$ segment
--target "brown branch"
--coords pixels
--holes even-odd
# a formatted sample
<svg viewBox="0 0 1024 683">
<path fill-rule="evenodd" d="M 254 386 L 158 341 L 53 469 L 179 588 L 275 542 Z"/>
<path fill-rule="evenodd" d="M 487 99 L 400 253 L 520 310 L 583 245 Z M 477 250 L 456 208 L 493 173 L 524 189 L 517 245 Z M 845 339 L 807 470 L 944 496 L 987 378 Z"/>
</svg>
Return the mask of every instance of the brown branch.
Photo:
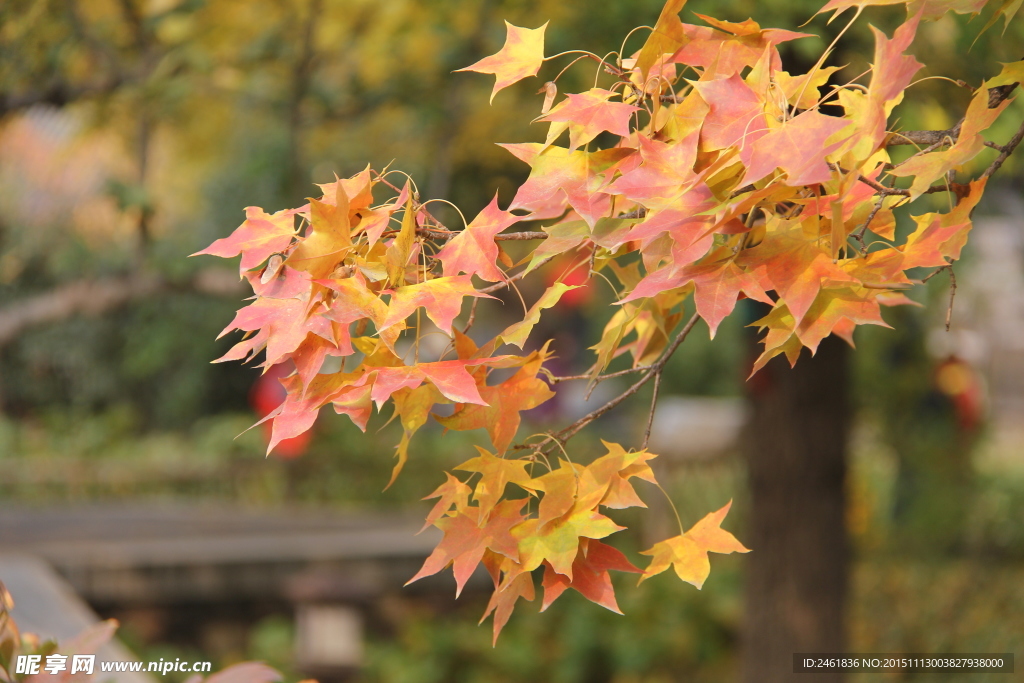
<svg viewBox="0 0 1024 683">
<path fill-rule="evenodd" d="M 999 169 L 1008 157 L 1009 157 L 1024 138 L 1024 122 L 1006 145 L 1002 146 L 1000 154 L 985 171 L 981 177 L 985 178 L 989 177 Z"/>
<path fill-rule="evenodd" d="M 955 142 L 959 135 L 963 119 L 953 127 L 945 130 L 917 130 L 898 132 L 892 132 L 885 142 L 886 147 L 909 145 L 938 146 L 943 144 L 947 140 Z"/>
<path fill-rule="evenodd" d="M 504 241 L 535 240 L 546 239 L 549 237 L 548 233 L 540 231 L 525 231 L 523 232 L 519 232 L 499 234 L 494 237 L 495 241 Z"/>
<path fill-rule="evenodd" d="M 912 144 L 929 146 L 932 148 L 940 146 L 947 140 L 952 143 L 956 143 L 965 119 L 963 117 L 956 125 L 949 129 L 943 130 L 917 130 L 891 133 L 885 143 L 886 147 Z M 989 88 L 987 105 L 989 109 L 997 108 L 1019 85 L 1016 83 Z M 919 154 L 931 151 L 931 148 L 917 153 Z"/>
<path fill-rule="evenodd" d="M 598 376 L 596 378 L 589 374 L 585 374 L 572 376 L 549 376 L 550 381 L 555 384 L 565 381 L 582 380 L 586 379 L 600 382 L 608 379 L 651 369 L 654 365 L 647 365 L 645 366 L 640 366 Z"/>
</svg>

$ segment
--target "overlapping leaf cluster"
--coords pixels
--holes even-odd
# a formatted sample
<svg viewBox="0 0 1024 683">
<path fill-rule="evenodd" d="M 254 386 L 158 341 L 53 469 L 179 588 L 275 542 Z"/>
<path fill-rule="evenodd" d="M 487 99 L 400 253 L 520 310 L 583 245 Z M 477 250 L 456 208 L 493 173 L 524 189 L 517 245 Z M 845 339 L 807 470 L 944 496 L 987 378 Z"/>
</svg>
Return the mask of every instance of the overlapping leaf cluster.
<svg viewBox="0 0 1024 683">
<path fill-rule="evenodd" d="M 976 88 L 963 120 L 950 131 L 893 131 L 890 116 L 922 68 L 908 51 L 921 21 L 948 11 L 977 12 L 980 3 L 910 3 L 908 18 L 890 37 L 876 30 L 872 69 L 858 81 L 828 86 L 838 68 L 824 66 L 828 53 L 805 75 L 785 71 L 778 46 L 807 34 L 700 17 L 707 25 L 685 24 L 679 16 L 684 0 L 669 0 L 639 52 L 606 60 L 582 52 L 598 65 L 595 88 L 559 98 L 557 82 L 547 83 L 540 121 L 548 126 L 545 142 L 503 145 L 532 169 L 506 211 L 495 200 L 460 231 L 439 223 L 409 181 L 400 188 L 391 182 L 398 172 L 365 172 L 321 186 L 322 196 L 303 207 L 270 215 L 252 207 L 239 230 L 200 253 L 241 258 L 241 271 L 257 295 L 226 329 L 247 334 L 222 360 L 252 359 L 262 352 L 264 367 L 291 360 L 297 370 L 285 382 L 288 398 L 272 415 L 274 444 L 310 429 L 320 408 L 329 405 L 361 426 L 390 399 L 403 428 L 394 476 L 406 461 L 411 437 L 431 416 L 450 430 L 486 429 L 494 448 L 463 463 L 431 497 L 440 499 L 426 520 L 445 535 L 414 580 L 452 565 L 459 592 L 481 562 L 494 578 L 495 638 L 519 598 L 534 599 L 533 571 L 543 567 L 544 608 L 569 587 L 609 609 L 618 610 L 608 571 L 640 571 L 602 539 L 621 529 L 604 512 L 642 504 L 630 480 L 654 480 L 649 453 L 606 443 L 607 453 L 583 466 L 556 457 L 566 440 L 653 379 L 700 317 L 713 334 L 743 296 L 765 303 L 771 311 L 756 324 L 767 333 L 755 371 L 780 353 L 794 363 L 805 346 L 813 352 L 830 333 L 850 341 L 857 324 L 885 325 L 880 307 L 904 303 L 919 268 L 945 269 L 958 259 L 988 177 L 1021 140 L 989 144 L 981 135 L 1009 105 L 1009 97 L 1024 74 L 1024 62 L 1013 63 Z M 539 320 L 572 286 L 557 280 L 519 321 L 482 345 L 468 335 L 477 302 L 564 254 L 619 285 L 617 309 L 605 328 L 587 379 L 600 382 L 611 360 L 627 354 L 638 380 L 625 393 L 572 425 L 513 448 L 522 413 L 551 399 L 553 376 L 543 367 L 551 352 L 505 353 L 510 346 L 522 348 Z M 744 547 L 720 527 L 728 505 L 683 534 L 655 545 L 645 578 L 673 566 L 680 577 L 700 587 L 708 573 L 707 552 L 744 552 Z M 494 93 L 540 71 L 545 26 L 533 30 L 510 26 L 504 49 L 465 69 L 495 75 Z M 949 192 L 950 211 L 915 215 L 916 230 L 896 241 L 894 209 L 933 192 Z M 996 162 L 977 180 L 959 183 L 955 172 L 988 146 L 1000 151 Z M 510 238 L 539 241 L 525 261 L 514 265 L 499 245 Z M 420 352 L 428 321 L 450 341 L 440 357 Z M 887 2 L 834 0 L 822 9 L 839 11 Z M 891 147 L 915 143 L 919 150 L 901 163 L 892 163 Z M 516 224 L 539 220 L 541 232 L 509 232 Z M 464 329 L 454 327 L 468 297 L 474 301 Z M 696 314 L 683 326 L 683 305 L 692 295 Z M 331 356 L 342 358 L 339 371 L 321 372 Z M 494 381 L 491 372 L 513 368 L 504 381 Z"/>
</svg>

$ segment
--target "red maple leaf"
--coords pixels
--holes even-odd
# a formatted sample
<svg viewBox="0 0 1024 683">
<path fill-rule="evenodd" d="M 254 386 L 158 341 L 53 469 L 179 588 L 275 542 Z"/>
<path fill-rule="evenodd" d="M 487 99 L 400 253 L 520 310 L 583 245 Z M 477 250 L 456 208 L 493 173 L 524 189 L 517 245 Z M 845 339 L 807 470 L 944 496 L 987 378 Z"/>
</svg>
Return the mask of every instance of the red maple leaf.
<svg viewBox="0 0 1024 683">
<path fill-rule="evenodd" d="M 573 563 L 572 578 L 556 572 L 549 563 L 544 562 L 545 570 L 543 580 L 544 596 L 540 611 L 545 611 L 566 589 L 571 588 L 577 591 L 589 600 L 610 610 L 620 614 L 609 572 L 610 570 L 635 573 L 642 573 L 620 551 L 597 540 L 591 539 L 581 539 L 579 551 Z"/>
</svg>

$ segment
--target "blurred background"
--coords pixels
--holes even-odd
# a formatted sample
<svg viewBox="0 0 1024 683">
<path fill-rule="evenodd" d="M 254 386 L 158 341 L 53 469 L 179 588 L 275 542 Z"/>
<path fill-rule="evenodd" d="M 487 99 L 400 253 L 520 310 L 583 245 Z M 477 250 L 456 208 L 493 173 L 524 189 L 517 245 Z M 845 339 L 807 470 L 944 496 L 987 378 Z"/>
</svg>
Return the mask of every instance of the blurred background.
<svg viewBox="0 0 1024 683">
<path fill-rule="evenodd" d="M 414 535 L 443 470 L 463 460 L 480 435 L 424 429 L 398 482 L 386 492 L 397 428 L 378 415 L 364 436 L 344 417 L 324 412 L 310 438 L 266 459 L 264 433 L 245 430 L 281 398 L 253 367 L 211 363 L 234 342 L 216 338 L 246 295 L 232 264 L 187 256 L 237 228 L 250 204 L 271 211 L 298 206 L 320 183 L 390 163 L 416 177 L 424 197 L 448 198 L 472 216 L 498 191 L 504 206 L 528 169 L 493 143 L 539 140 L 537 78 L 502 92 L 489 107 L 490 77 L 450 73 L 501 47 L 505 21 L 532 28 L 549 20 L 546 54 L 582 47 L 600 54 L 618 49 L 629 28 L 656 21 L 660 0 L 222 0 L 5 0 L 0 6 L 0 571 L 18 602 L 16 583 L 48 571 L 100 615 L 121 620 L 120 638 L 140 659 L 265 660 L 296 679 L 421 683 L 452 681 L 654 682 L 739 680 L 752 610 L 744 607 L 744 556 L 714 556 L 712 575 L 702 593 L 666 574 L 638 588 L 620 583 L 622 617 L 569 594 L 543 615 L 520 607 L 493 650 L 488 626 L 477 627 L 487 592 L 471 591 L 456 603 L 450 577 L 402 589 L 436 539 Z M 950 278 L 942 273 L 910 295 L 922 305 L 886 311 L 893 329 L 860 329 L 848 373 L 832 388 L 851 438 L 834 455 L 846 470 L 842 519 L 850 538 L 843 620 L 849 652 L 1010 652 L 1024 644 L 1024 204 L 1021 159 L 1012 158 L 993 181 L 961 264 L 950 332 L 945 330 Z M 747 483 L 757 445 L 757 388 L 747 383 L 757 311 L 740 309 L 710 342 L 705 327 L 679 349 L 664 383 L 651 446 L 686 525 L 735 498 L 727 526 L 746 542 L 754 510 Z M 921 27 L 913 52 L 932 75 L 978 83 L 1020 56 L 1024 23 L 999 24 L 976 40 L 983 18 L 949 17 Z M 563 367 L 584 371 L 609 312 L 607 291 L 593 286 L 544 320 Z M 947 129 L 959 119 L 970 93 L 943 80 L 927 80 L 897 114 L 902 129 Z M 688 10 L 793 29 L 818 9 L 810 0 L 716 3 L 694 0 Z M 642 395 L 572 446 L 585 458 L 602 434 L 639 442 L 646 402 Z M 629 554 L 672 533 L 670 514 L 650 489 L 651 514 L 626 520 L 642 532 L 618 540 Z M 823 36 L 785 44 L 791 72 L 805 72 L 842 23 L 817 19 L 804 30 Z M 866 70 L 874 42 L 862 20 L 833 60 L 847 79 Z M 539 428 L 586 411 L 579 389 L 562 384 L 556 401 L 532 415 Z M 1024 115 L 1016 102 L 987 136 L 1002 144 Z M 873 8 L 867 20 L 890 33 L 905 15 L 896 8 Z M 593 70 L 586 66 L 560 80 L 562 92 L 585 90 Z M 502 329 L 500 312 L 481 325 Z M 615 395 L 611 381 L 593 399 Z M 17 564 L 14 552 L 44 564 Z"/>
</svg>

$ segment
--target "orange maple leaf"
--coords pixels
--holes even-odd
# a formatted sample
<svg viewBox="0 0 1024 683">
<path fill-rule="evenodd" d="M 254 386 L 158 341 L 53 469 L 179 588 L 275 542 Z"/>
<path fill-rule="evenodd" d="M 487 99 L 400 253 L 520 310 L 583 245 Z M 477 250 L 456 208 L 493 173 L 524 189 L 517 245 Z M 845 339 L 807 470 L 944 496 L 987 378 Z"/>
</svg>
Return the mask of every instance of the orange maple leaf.
<svg viewBox="0 0 1024 683">
<path fill-rule="evenodd" d="M 500 210 L 497 203 L 497 192 L 490 204 L 477 215 L 464 230 L 458 233 L 436 254 L 436 258 L 442 262 L 444 276 L 453 276 L 462 273 L 477 275 L 483 279 L 491 282 L 504 281 L 505 277 L 495 264 L 498 255 L 498 247 L 493 238 L 503 230 L 520 221 L 522 217 Z"/>
<path fill-rule="evenodd" d="M 423 500 L 429 500 L 435 498 L 440 498 L 428 514 L 420 533 L 439 519 L 444 516 L 454 507 L 456 511 L 460 511 L 468 506 L 469 497 L 472 491 L 470 487 L 449 473 L 445 473 L 447 481 L 430 494 L 424 497 Z"/>
<path fill-rule="evenodd" d="M 500 501 L 483 521 L 478 517 L 479 508 L 470 507 L 452 516 L 438 518 L 433 524 L 444 532 L 443 539 L 428 557 L 419 571 L 405 585 L 437 573 L 451 564 L 456 581 L 457 597 L 488 549 L 513 560 L 518 560 L 519 556 L 517 539 L 512 535 L 512 530 L 523 521 L 522 509 L 529 500 L 525 499 Z"/>
<path fill-rule="evenodd" d="M 764 98 L 752 90 L 737 73 L 727 78 L 710 81 L 698 81 L 693 84 L 695 88 L 710 107 L 710 111 L 705 119 L 701 132 L 702 146 L 711 151 L 736 146 L 742 150 L 766 134 L 768 129 L 764 114 Z"/>
<path fill-rule="evenodd" d="M 689 41 L 671 57 L 671 62 L 703 67 L 702 80 L 711 80 L 740 73 L 744 67 L 753 67 L 768 48 L 772 48 L 770 65 L 774 71 L 781 70 L 781 59 L 775 45 L 811 35 L 778 29 L 763 29 L 751 19 L 738 23 L 719 20 L 705 15 L 696 15 L 718 29 L 683 24 Z"/>
<path fill-rule="evenodd" d="M 480 394 L 486 405 L 459 405 L 451 416 L 435 416 L 438 422 L 448 428 L 462 431 L 480 428 L 486 429 L 494 446 L 500 452 L 504 452 L 512 442 L 520 424 L 520 412 L 534 408 L 553 397 L 554 393 L 543 380 L 537 377 L 544 356 L 536 355 L 511 377 L 499 385 L 480 387 Z"/>
<path fill-rule="evenodd" d="M 708 325 L 712 338 L 723 319 L 732 312 L 741 293 L 755 300 L 770 304 L 774 303 L 762 288 L 755 277 L 741 269 L 733 260 L 708 263 L 690 264 L 679 268 L 669 265 L 646 276 L 621 303 L 627 302 L 693 283 L 695 288 L 694 298 L 697 311 Z"/>
<path fill-rule="evenodd" d="M 500 145 L 532 167 L 529 178 L 519 189 L 509 208 L 532 210 L 547 203 L 552 196 L 564 191 L 567 201 L 592 228 L 598 218 L 608 214 L 611 208 L 611 197 L 604 189 L 620 162 L 635 155 L 635 151 L 627 148 L 615 148 L 590 152 L 543 145 L 539 143 L 521 143 Z"/>
<path fill-rule="evenodd" d="M 529 572 L 547 562 L 555 572 L 573 579 L 573 564 L 577 556 L 580 538 L 599 539 L 604 538 L 624 528 L 593 508 L 589 508 L 577 502 L 562 516 L 543 524 L 537 519 L 527 519 L 511 531 L 518 540 L 520 571 Z"/>
<path fill-rule="evenodd" d="M 506 21 L 507 34 L 505 43 L 501 50 L 493 55 L 482 59 L 470 66 L 459 69 L 455 71 L 470 71 L 496 75 L 496 80 L 490 98 L 491 103 L 497 92 L 523 79 L 537 74 L 544 60 L 544 34 L 547 23 L 536 29 L 529 29 L 515 26 Z"/>
<path fill-rule="evenodd" d="M 515 605 L 520 597 L 532 602 L 535 597 L 535 588 L 532 575 L 528 573 L 522 573 L 508 579 L 501 585 L 496 588 L 480 621 L 481 624 L 493 611 L 494 615 L 492 645 L 496 645 L 497 638 L 510 617 Z"/>
</svg>

